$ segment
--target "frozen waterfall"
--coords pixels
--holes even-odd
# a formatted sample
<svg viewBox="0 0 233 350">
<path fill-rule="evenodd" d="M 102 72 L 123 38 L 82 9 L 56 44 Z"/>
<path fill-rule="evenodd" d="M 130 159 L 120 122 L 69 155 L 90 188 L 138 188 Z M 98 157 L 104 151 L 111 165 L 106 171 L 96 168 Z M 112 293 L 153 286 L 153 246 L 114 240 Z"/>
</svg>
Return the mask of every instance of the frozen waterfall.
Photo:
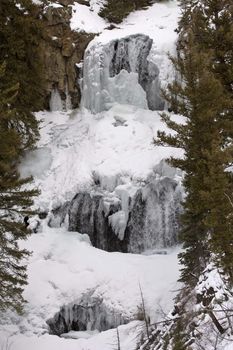
<svg viewBox="0 0 233 350">
<path fill-rule="evenodd" d="M 79 191 L 62 206 L 53 211 L 53 216 L 50 221 L 51 227 L 67 223 L 69 231 L 75 231 L 88 235 L 93 246 L 108 251 L 115 251 L 137 253 L 170 247 L 178 243 L 177 233 L 179 228 L 179 215 L 182 210 L 181 205 L 183 190 L 180 184 L 181 174 L 178 174 L 176 169 L 171 168 L 159 157 L 148 171 L 144 178 L 135 176 L 134 171 L 139 166 L 133 165 L 133 170 L 121 170 L 121 164 L 114 174 L 92 172 L 93 184 L 88 188 Z M 114 118 L 109 128 L 102 133 L 107 133 L 114 138 L 115 132 L 114 128 L 118 130 L 122 129 L 118 136 L 125 146 L 124 153 L 128 147 L 132 147 L 130 158 L 141 149 L 141 145 L 146 137 L 151 137 L 150 144 L 154 135 L 154 122 L 159 123 L 159 114 L 148 110 L 161 110 L 165 107 L 160 95 L 159 66 L 161 69 L 161 62 L 155 60 L 152 47 L 153 41 L 149 36 L 142 34 L 135 34 L 105 43 L 93 41 L 86 50 L 84 58 L 82 86 L 82 106 L 90 111 L 91 120 L 96 120 L 92 114 L 108 111 L 109 118 L 111 121 L 111 111 L 118 105 L 130 105 L 134 110 L 124 109 L 124 113 L 129 114 L 126 119 L 121 119 L 121 110 L 113 111 Z M 101 143 L 106 139 L 101 137 L 99 141 L 97 136 L 96 144 L 97 148 L 104 160 L 109 157 L 118 160 L 122 150 L 118 142 L 107 142 L 103 149 Z M 138 123 L 147 123 L 150 119 L 148 132 L 140 138 L 140 130 L 136 127 Z M 140 119 L 132 117 L 138 108 L 143 110 Z M 121 135 L 125 135 L 127 139 L 133 140 L 139 137 L 138 144 L 134 142 L 128 144 Z M 146 113 L 151 113 L 151 117 L 147 120 Z M 96 135 L 90 132 L 93 141 Z M 140 162 L 141 152 L 137 161 Z M 105 114 L 101 113 L 103 119 Z M 111 108 L 114 103 L 115 107 Z"/>
<path fill-rule="evenodd" d="M 51 92 L 50 100 L 49 103 L 50 111 L 67 111 L 72 109 L 71 97 L 70 96 L 68 90 L 68 86 L 66 82 L 66 84 L 65 93 L 63 97 L 65 98 L 62 98 L 60 93 L 58 89 L 56 88 L 54 88 Z"/>
<path fill-rule="evenodd" d="M 148 59 L 153 41 L 148 36 L 141 34 L 138 34 L 111 41 L 107 44 L 97 43 L 91 44 L 85 53 L 83 75 L 82 102 L 82 106 L 88 109 L 93 113 L 97 113 L 109 109 L 114 102 L 133 105 L 144 109 L 163 110 L 164 104 L 160 96 L 159 70 L 155 63 Z"/>
<path fill-rule="evenodd" d="M 177 235 L 179 227 L 178 218 L 182 210 L 181 205 L 183 194 L 183 190 L 179 183 L 175 180 L 175 170 L 172 178 L 166 176 L 158 178 L 159 172 L 159 168 L 157 173 L 148 178 L 148 183 L 137 188 L 129 185 L 120 185 L 116 187 L 114 192 L 110 193 L 97 188 L 90 193 L 87 192 L 79 193 L 75 196 L 67 208 L 63 208 L 69 217 L 69 230 L 88 234 L 92 243 L 95 247 L 109 251 L 119 251 L 124 252 L 139 253 L 155 249 L 167 248 L 177 244 L 178 239 Z M 167 167 L 171 172 L 171 168 Z"/>
<path fill-rule="evenodd" d="M 49 103 L 50 111 L 62 111 L 63 109 L 63 102 L 60 95 L 59 91 L 56 89 L 54 89 L 51 93 L 50 101 Z"/>
</svg>

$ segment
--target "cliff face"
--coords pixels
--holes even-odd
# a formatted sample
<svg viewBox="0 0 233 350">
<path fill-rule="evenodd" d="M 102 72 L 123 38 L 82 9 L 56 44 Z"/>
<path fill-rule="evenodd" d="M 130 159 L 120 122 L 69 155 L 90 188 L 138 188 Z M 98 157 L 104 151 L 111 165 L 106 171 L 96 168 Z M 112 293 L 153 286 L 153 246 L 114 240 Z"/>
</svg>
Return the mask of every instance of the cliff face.
<svg viewBox="0 0 233 350">
<path fill-rule="evenodd" d="M 44 98 L 45 102 L 45 108 L 49 110 L 49 103 L 52 91 L 57 90 L 64 102 L 69 94 L 72 106 L 75 109 L 79 104 L 81 95 L 79 89 L 78 82 L 80 71 L 77 65 L 82 61 L 85 49 L 94 36 L 94 34 L 88 34 L 84 32 L 75 32 L 70 29 L 70 21 L 72 14 L 72 6 L 73 0 L 59 0 L 60 5 L 54 6 L 51 5 L 42 7 L 42 19 L 44 23 L 44 30 L 42 39 L 40 44 L 42 59 L 45 66 L 45 94 Z"/>
</svg>

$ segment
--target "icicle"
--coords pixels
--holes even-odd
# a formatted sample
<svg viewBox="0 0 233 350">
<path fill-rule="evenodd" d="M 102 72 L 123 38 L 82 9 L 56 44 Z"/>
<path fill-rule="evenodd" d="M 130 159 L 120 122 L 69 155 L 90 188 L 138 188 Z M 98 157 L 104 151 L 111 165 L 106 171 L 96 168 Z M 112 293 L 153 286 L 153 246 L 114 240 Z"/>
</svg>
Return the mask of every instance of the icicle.
<svg viewBox="0 0 233 350">
<path fill-rule="evenodd" d="M 50 104 L 49 102 L 50 110 L 51 111 L 61 111 L 65 108 L 63 108 L 63 104 L 59 91 L 57 89 L 53 89 L 51 93 Z"/>
<path fill-rule="evenodd" d="M 68 88 L 68 84 L 66 81 L 66 87 L 65 92 L 66 96 L 65 103 L 65 110 L 67 111 L 72 109 L 72 104 L 71 99 Z"/>
</svg>

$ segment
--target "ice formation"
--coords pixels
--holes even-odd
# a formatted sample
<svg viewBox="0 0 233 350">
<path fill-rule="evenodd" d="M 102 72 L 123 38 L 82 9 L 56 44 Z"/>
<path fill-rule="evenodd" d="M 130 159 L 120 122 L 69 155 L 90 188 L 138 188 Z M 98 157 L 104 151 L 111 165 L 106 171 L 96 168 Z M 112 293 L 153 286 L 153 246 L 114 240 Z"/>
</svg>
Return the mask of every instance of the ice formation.
<svg viewBox="0 0 233 350">
<path fill-rule="evenodd" d="M 54 317 L 46 321 L 49 326 L 51 334 L 60 335 L 72 331 L 103 331 L 114 328 L 118 327 L 120 325 L 128 323 L 131 319 L 127 316 L 117 311 L 106 306 L 101 298 L 93 298 L 89 295 L 84 295 L 78 304 L 67 305 L 62 307 L 59 312 L 54 315 Z"/>
<path fill-rule="evenodd" d="M 69 210 L 69 230 L 88 234 L 94 246 L 109 251 L 116 251 L 127 252 L 127 241 L 118 239 L 118 238 L 114 230 L 108 221 L 108 217 L 120 210 L 120 202 L 118 198 L 113 198 L 105 196 L 99 191 L 92 191 L 91 193 L 85 192 L 78 193 L 71 202 Z"/>
<path fill-rule="evenodd" d="M 49 104 L 50 111 L 67 111 L 72 109 L 72 105 L 70 96 L 68 92 L 68 87 L 66 83 L 66 92 L 64 98 L 64 100 L 62 99 L 58 89 L 54 88 L 51 93 Z"/>
<path fill-rule="evenodd" d="M 50 111 L 62 111 L 63 109 L 63 102 L 60 95 L 59 91 L 56 89 L 54 89 L 51 93 L 50 101 L 49 105 L 50 109 Z"/>
<path fill-rule="evenodd" d="M 88 109 L 93 113 L 96 113 L 107 110 L 111 107 L 114 102 L 122 104 L 130 104 L 142 108 L 149 108 L 153 110 L 159 110 L 163 109 L 164 103 L 160 96 L 159 70 L 155 63 L 148 59 L 153 40 L 147 36 L 142 34 L 136 34 L 120 39 L 113 40 L 106 44 L 98 43 L 91 43 L 85 53 L 84 61 L 83 76 L 82 106 Z"/>
<path fill-rule="evenodd" d="M 161 177 L 161 173 L 168 173 L 172 174 L 171 168 L 164 164 L 157 167 L 157 172 L 149 177 L 146 184 L 134 186 L 132 184 L 118 185 L 112 193 L 96 188 L 90 193 L 86 192 L 77 194 L 72 200 L 68 210 L 69 216 L 69 230 L 89 234 L 92 244 L 96 247 L 110 251 L 118 251 L 135 253 L 139 253 L 156 248 L 171 247 L 177 243 L 178 223 L 178 218 L 181 211 L 181 203 L 183 192 L 179 182 L 175 181 L 175 169 L 173 170 L 173 178 L 166 176 Z M 108 203 L 108 208 L 106 211 L 106 203 Z"/>
</svg>

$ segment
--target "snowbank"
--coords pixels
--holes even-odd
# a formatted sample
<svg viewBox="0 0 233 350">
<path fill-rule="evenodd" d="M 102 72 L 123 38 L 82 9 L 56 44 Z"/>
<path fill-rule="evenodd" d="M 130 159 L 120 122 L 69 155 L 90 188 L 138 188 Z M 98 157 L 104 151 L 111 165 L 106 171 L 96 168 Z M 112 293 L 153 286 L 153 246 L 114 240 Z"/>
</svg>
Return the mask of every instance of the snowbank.
<svg viewBox="0 0 233 350">
<path fill-rule="evenodd" d="M 67 232 L 64 228 L 58 229 L 49 228 L 45 222 L 42 232 L 32 236 L 24 245 L 27 249 L 33 250 L 33 254 L 30 258 L 28 272 L 29 285 L 26 287 L 24 295 L 28 302 L 23 317 L 14 317 L 16 326 L 11 326 L 12 318 L 4 319 L 1 327 L 2 331 L 0 339 L 4 339 L 7 335 L 11 335 L 12 350 L 20 350 L 24 348 L 43 349 L 60 349 L 72 350 L 76 345 L 76 349 L 91 349 L 96 350 L 100 348 L 97 344 L 106 341 L 106 337 L 110 336 L 112 342 L 115 335 L 114 331 L 104 332 L 89 339 L 73 340 L 60 338 L 43 334 L 48 333 L 47 320 L 55 315 L 63 305 L 76 304 L 84 294 L 92 291 L 94 297 L 103 299 L 106 306 L 114 312 L 114 310 L 124 315 L 137 319 L 137 313 L 141 303 L 139 282 L 143 291 L 147 311 L 152 323 L 161 317 L 161 310 L 168 312 L 172 305 L 173 292 L 176 288 L 178 274 L 177 249 L 169 250 L 167 255 L 138 255 L 115 253 L 109 253 L 93 248 L 90 244 L 87 236 L 72 232 Z M 125 326 L 128 332 L 132 329 Z"/>
</svg>

